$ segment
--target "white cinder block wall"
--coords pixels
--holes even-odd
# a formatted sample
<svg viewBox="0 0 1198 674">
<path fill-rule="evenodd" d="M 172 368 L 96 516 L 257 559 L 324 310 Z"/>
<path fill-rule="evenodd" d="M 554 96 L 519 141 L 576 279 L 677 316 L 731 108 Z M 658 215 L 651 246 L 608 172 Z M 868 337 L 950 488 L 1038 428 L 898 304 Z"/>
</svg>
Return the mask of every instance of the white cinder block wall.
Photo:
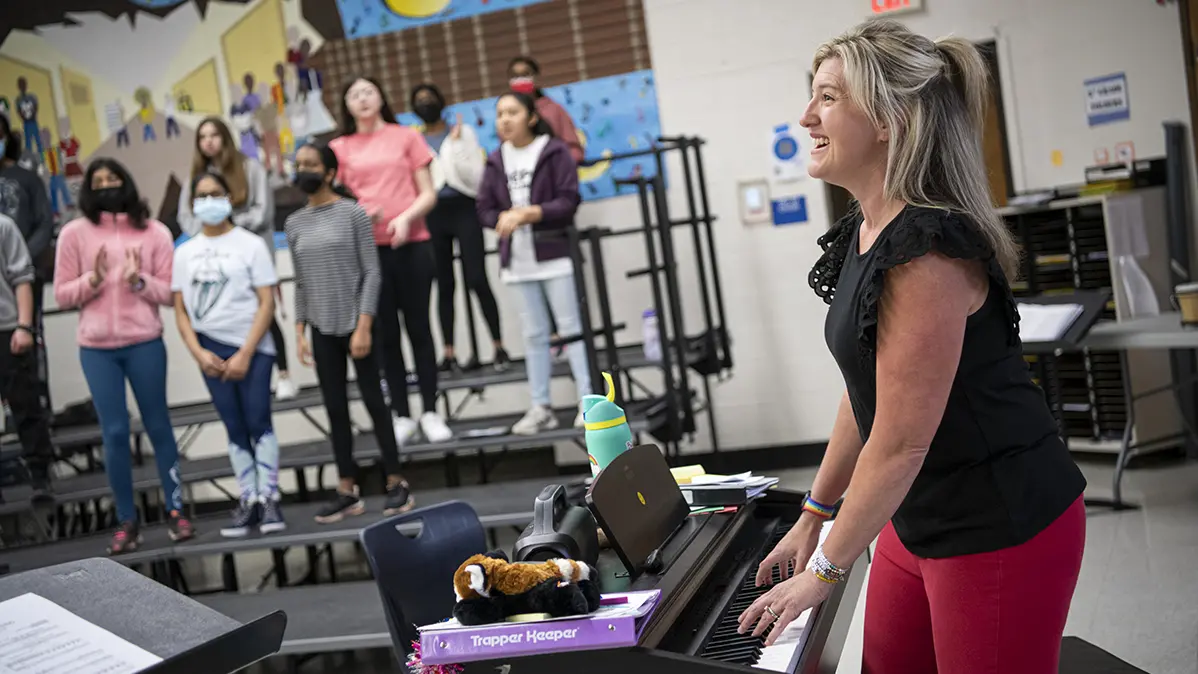
<svg viewBox="0 0 1198 674">
<path fill-rule="evenodd" d="M 779 123 L 796 124 L 809 97 L 807 74 L 815 46 L 868 16 L 870 0 L 644 0 L 664 132 L 703 135 L 711 210 L 719 216 L 716 237 L 736 357 L 735 377 L 714 389 L 714 406 L 723 447 L 818 442 L 827 438 L 843 383 L 822 341 L 825 306 L 810 291 L 805 277 L 819 253 L 814 239 L 829 225 L 823 185 L 809 179 L 787 190 L 807 196 L 810 224 L 789 227 L 745 226 L 738 221 L 736 182 L 768 175 L 768 132 Z M 902 17 L 913 28 L 932 37 L 952 33 L 977 40 L 998 39 L 1014 183 L 1019 190 L 1081 182 L 1083 168 L 1093 163 L 1094 148 L 1131 140 L 1139 157 L 1163 155 L 1162 120 L 1189 120 L 1178 10 L 1146 0 L 924 0 L 925 10 Z M 623 272 L 646 264 L 639 238 L 625 238 L 604 243 L 616 318 L 630 324 L 625 340 L 639 340 L 640 312 L 651 303 L 648 279 L 624 280 Z M 52 393 L 57 407 L 88 396 L 74 345 L 75 318 L 69 314 L 48 319 Z M 1083 104 L 1082 80 L 1115 72 L 1126 72 L 1131 100 L 1131 121 L 1094 128 L 1087 127 Z M 206 399 L 207 391 L 175 331 L 172 312 L 163 311 L 170 354 L 169 395 L 174 404 Z M 634 197 L 583 205 L 580 223 L 624 227 L 640 222 Z M 676 233 L 689 325 L 696 327 L 701 319 L 688 230 Z M 519 410 L 527 405 L 527 389 L 512 385 L 488 390 L 486 401 L 470 405 L 470 413 Z M 505 337 L 513 354 L 523 352 L 515 296 L 496 281 Z M 286 444 L 315 436 L 315 431 L 296 413 L 276 415 L 280 438 Z M 224 452 L 224 430 L 213 424 L 200 435 L 191 456 Z M 554 384 L 555 403 L 568 404 L 573 396 L 572 383 L 562 379 Z M 315 383 L 314 373 L 295 364 L 292 369 L 300 384 Z M 681 189 L 671 191 L 672 212 L 680 214 L 685 203 Z M 290 257 L 279 254 L 280 274 L 290 275 Z M 577 461 L 578 451 L 562 447 L 558 458 Z M 465 331 L 459 322 L 459 352 L 467 357 Z M 490 354 L 485 328 L 479 328 L 485 358 Z M 699 433 L 693 449 L 708 447 L 706 433 Z M 1054 149 L 1062 152 L 1061 166 L 1052 163 Z M 365 426 L 369 421 L 359 408 L 357 418 Z M 491 279 L 498 279 L 493 258 Z"/>
</svg>

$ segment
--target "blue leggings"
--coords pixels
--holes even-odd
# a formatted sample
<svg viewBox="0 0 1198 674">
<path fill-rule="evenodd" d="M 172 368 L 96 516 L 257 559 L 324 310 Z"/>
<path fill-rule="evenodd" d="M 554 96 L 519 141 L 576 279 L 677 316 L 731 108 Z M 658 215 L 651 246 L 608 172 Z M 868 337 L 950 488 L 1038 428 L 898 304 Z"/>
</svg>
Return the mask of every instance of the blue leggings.
<svg viewBox="0 0 1198 674">
<path fill-rule="evenodd" d="M 140 412 L 143 426 L 151 442 L 168 511 L 182 511 L 182 499 L 179 474 L 177 445 L 169 415 L 166 391 L 167 357 L 165 345 L 161 338 L 115 349 L 80 348 L 80 361 L 101 426 L 105 452 L 106 471 L 120 522 L 137 521 L 133 495 L 129 416 L 126 402 L 125 381 L 129 381 Z"/>
<path fill-rule="evenodd" d="M 279 444 L 273 430 L 271 415 L 271 377 L 275 358 L 257 351 L 253 356 L 244 379 L 239 381 L 224 381 L 204 376 L 214 404 L 228 433 L 228 448 L 231 464 L 237 477 L 242 499 L 250 500 L 278 499 Z M 214 340 L 202 334 L 197 334 L 199 343 L 205 349 L 226 360 L 237 352 L 238 348 Z"/>
</svg>

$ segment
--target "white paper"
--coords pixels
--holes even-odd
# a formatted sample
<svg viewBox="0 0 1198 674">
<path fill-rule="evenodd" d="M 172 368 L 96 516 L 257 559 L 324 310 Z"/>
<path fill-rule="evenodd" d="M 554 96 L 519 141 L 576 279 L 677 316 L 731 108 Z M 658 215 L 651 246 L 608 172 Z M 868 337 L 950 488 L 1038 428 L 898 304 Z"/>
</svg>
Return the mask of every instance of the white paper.
<svg viewBox="0 0 1198 674">
<path fill-rule="evenodd" d="M 1083 306 L 1079 304 L 1050 304 L 1018 303 L 1020 319 L 1020 332 L 1023 343 L 1048 342 L 1060 339 L 1073 323 L 1083 313 Z"/>
<path fill-rule="evenodd" d="M 1131 256 L 1142 259 L 1148 256 L 1150 252 L 1142 199 L 1140 195 L 1132 194 L 1108 199 L 1107 204 L 1109 237 L 1108 246 L 1109 253 L 1111 257 Z"/>
<path fill-rule="evenodd" d="M 0 603 L 0 674 L 56 674 L 67 672 L 74 674 L 132 674 L 160 662 L 160 658 L 75 615 L 47 599 L 35 594 L 28 593 Z"/>
</svg>

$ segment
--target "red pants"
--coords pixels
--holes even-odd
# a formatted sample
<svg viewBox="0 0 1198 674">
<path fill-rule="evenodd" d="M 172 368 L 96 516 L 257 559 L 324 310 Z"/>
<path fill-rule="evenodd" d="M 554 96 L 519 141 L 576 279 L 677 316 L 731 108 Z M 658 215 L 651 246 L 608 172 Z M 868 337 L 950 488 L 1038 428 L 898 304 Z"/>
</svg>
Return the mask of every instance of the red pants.
<svg viewBox="0 0 1198 674">
<path fill-rule="evenodd" d="M 1085 541 L 1085 508 L 1081 497 L 1046 529 L 1024 544 L 996 551 L 941 559 L 922 559 L 911 554 L 900 541 L 891 524 L 887 524 L 878 540 L 868 582 L 864 627 L 863 674 L 1057 674 L 1062 635 L 1080 569 Z"/>
</svg>

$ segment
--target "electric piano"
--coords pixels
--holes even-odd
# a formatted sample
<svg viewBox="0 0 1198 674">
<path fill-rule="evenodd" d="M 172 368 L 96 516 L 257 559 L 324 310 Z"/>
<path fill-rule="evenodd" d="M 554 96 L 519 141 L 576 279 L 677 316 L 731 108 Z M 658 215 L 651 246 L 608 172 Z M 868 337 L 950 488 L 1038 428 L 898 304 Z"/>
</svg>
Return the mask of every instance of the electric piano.
<svg viewBox="0 0 1198 674">
<path fill-rule="evenodd" d="M 739 614 L 770 587 L 754 587 L 757 565 L 798 519 L 805 494 L 783 490 L 773 490 L 735 512 L 691 516 L 660 549 L 661 569 L 630 580 L 617 557 L 605 550 L 598 565 L 603 593 L 660 588 L 662 594 L 659 603 L 642 632 L 637 647 L 566 652 L 465 663 L 464 673 L 509 674 L 541 673 L 582 674 L 617 672 L 621 674 L 704 674 L 772 671 L 799 674 L 834 674 L 861 591 L 866 563 L 864 555 L 853 564 L 847 580 L 837 585 L 828 600 L 794 621 L 771 647 L 764 647 L 764 639 L 736 633 Z"/>
</svg>

